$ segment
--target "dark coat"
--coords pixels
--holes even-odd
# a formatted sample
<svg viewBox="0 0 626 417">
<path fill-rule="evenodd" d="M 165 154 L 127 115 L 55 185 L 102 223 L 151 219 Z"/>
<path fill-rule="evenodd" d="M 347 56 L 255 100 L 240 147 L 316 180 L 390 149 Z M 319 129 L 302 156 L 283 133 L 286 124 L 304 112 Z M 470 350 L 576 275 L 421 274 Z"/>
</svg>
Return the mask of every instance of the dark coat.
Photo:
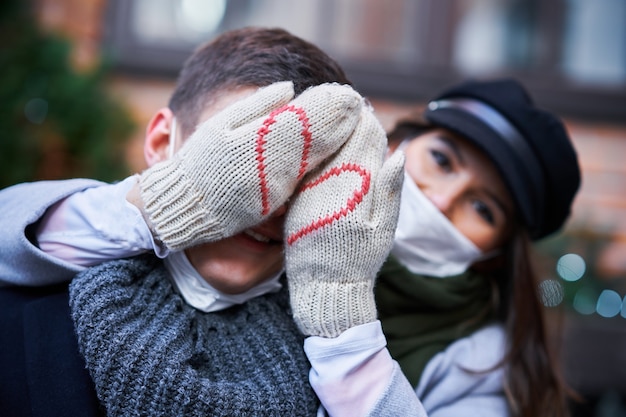
<svg viewBox="0 0 626 417">
<path fill-rule="evenodd" d="M 104 416 L 97 399 L 93 383 L 85 367 L 85 363 L 79 353 L 73 325 L 70 315 L 69 298 L 67 285 L 34 288 L 14 287 L 0 288 L 0 415 L 5 417 Z"/>
</svg>

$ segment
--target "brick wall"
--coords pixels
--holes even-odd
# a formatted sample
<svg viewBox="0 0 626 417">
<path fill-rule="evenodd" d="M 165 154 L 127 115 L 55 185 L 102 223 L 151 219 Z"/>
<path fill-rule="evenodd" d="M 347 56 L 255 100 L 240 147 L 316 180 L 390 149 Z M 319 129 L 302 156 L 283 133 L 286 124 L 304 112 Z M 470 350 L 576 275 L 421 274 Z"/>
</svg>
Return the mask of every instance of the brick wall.
<svg viewBox="0 0 626 417">
<path fill-rule="evenodd" d="M 73 41 L 73 60 L 76 67 L 80 69 L 87 69 L 97 63 L 100 57 L 100 41 L 102 37 L 104 11 L 106 6 L 106 0 L 34 0 L 36 14 L 42 26 L 46 30 L 62 34 Z"/>
</svg>

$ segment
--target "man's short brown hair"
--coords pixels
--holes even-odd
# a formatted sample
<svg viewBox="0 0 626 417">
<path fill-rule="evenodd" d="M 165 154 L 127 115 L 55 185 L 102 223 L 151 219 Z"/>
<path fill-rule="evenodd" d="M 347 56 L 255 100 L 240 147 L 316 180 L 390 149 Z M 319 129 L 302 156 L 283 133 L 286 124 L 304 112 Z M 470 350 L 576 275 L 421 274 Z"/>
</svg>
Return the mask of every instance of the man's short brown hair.
<svg viewBox="0 0 626 417">
<path fill-rule="evenodd" d="M 242 87 L 260 87 L 281 81 L 293 81 L 296 95 L 312 86 L 330 82 L 337 82 L 343 84 L 351 84 L 339 65 L 318 47 L 281 29 L 273 29 L 250 27 L 227 32 L 200 47 L 185 63 L 180 73 L 175 90 L 169 102 L 169 108 L 175 113 L 184 133 L 190 134 L 195 127 L 201 114 L 211 103 L 216 94 Z"/>
</svg>

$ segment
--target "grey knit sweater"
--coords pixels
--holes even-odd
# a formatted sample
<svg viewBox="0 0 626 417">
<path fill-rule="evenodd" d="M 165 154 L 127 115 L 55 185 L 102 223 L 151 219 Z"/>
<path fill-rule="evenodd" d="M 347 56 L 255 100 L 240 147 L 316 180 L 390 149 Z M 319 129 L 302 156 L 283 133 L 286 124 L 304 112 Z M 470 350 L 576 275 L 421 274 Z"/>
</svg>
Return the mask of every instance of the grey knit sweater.
<svg viewBox="0 0 626 417">
<path fill-rule="evenodd" d="M 187 305 L 175 291 L 160 260 L 149 255 L 136 258 L 116 261 L 86 270 L 75 278 L 70 287 L 70 305 L 81 352 L 94 382 L 98 396 L 109 416 L 301 416 L 316 415 L 318 401 L 308 383 L 309 364 L 302 349 L 303 339 L 288 313 L 288 297 L 284 290 L 276 294 L 269 294 L 217 313 L 203 313 Z"/>
</svg>

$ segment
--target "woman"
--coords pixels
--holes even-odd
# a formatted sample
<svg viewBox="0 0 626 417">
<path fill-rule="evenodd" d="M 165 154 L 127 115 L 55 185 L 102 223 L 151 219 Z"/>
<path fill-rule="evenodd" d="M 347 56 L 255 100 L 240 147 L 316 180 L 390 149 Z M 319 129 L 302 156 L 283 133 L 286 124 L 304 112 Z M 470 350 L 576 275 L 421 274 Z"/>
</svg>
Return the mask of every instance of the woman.
<svg viewBox="0 0 626 417">
<path fill-rule="evenodd" d="M 379 272 L 374 292 L 382 332 L 376 320 L 348 328 L 337 334 L 309 333 L 304 346 L 312 365 L 311 382 L 329 415 L 529 416 L 567 416 L 566 389 L 549 349 L 531 259 L 531 243 L 559 230 L 569 214 L 571 204 L 581 182 L 576 153 L 560 120 L 535 107 L 523 87 L 511 79 L 485 82 L 472 81 L 453 87 L 429 103 L 421 121 L 400 122 L 389 135 L 389 153 L 403 151 L 406 157 L 405 174 L 397 228 L 390 256 Z M 290 247 L 286 248 L 288 279 L 294 280 L 290 265 Z M 306 307 L 294 303 L 296 321 Z M 290 292 L 299 293 L 298 284 L 291 284 Z M 394 360 L 401 366 L 402 377 Z"/>
</svg>

